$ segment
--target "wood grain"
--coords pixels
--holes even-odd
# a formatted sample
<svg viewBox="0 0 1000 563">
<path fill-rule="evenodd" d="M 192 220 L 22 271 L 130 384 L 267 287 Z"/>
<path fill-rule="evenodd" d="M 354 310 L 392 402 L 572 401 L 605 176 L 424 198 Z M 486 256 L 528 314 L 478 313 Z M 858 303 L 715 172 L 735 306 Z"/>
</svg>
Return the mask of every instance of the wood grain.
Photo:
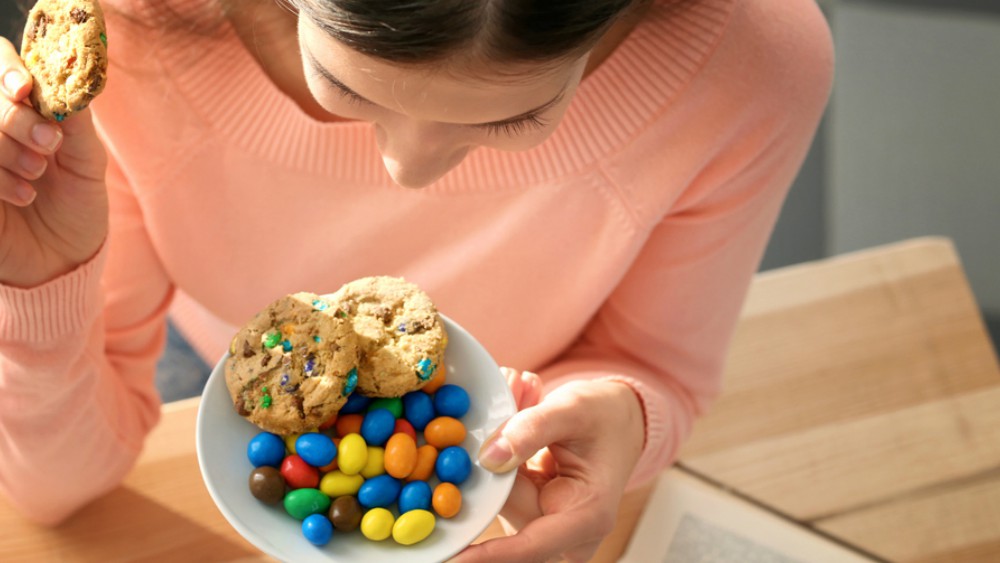
<svg viewBox="0 0 1000 563">
<path fill-rule="evenodd" d="M 769 507 L 809 525 L 815 525 L 850 544 L 897 561 L 1000 560 L 1000 524 L 1000 508 L 991 500 L 1000 494 L 996 479 L 981 483 L 975 498 L 956 489 L 947 495 L 933 494 L 1000 469 L 1000 368 L 953 246 L 944 239 L 919 239 L 757 276 L 749 294 L 729 356 L 724 392 L 707 416 L 698 422 L 680 457 L 688 467 Z M 910 524 L 945 519 L 936 535 Z M 917 547 L 916 534 L 934 545 Z"/>
<path fill-rule="evenodd" d="M 838 537 L 849 537 L 866 544 L 879 546 L 879 555 L 894 561 L 931 562 L 994 562 L 1000 559 L 1000 540 L 996 516 L 1000 514 L 1000 470 L 993 471 L 969 479 L 860 510 L 816 522 L 817 527 Z"/>
</svg>

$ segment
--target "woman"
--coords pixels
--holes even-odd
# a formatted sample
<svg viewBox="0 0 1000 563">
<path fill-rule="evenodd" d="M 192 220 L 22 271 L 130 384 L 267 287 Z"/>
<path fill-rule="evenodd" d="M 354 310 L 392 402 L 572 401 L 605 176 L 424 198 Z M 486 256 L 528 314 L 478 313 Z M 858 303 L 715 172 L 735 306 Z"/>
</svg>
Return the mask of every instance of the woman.
<svg viewBox="0 0 1000 563">
<path fill-rule="evenodd" d="M 277 296 L 299 290 L 325 293 L 366 274 L 401 275 L 425 288 L 439 307 L 478 337 L 503 366 L 522 408 L 483 449 L 480 461 L 497 472 L 521 467 L 503 517 L 519 533 L 466 550 L 463 560 L 585 560 L 611 528 L 623 490 L 648 480 L 673 460 L 694 419 L 718 391 L 723 357 L 742 301 L 783 199 L 812 138 L 831 86 L 832 52 L 826 25 L 812 0 L 572 1 L 567 2 L 424 0 L 405 3 L 337 0 L 294 0 L 292 10 L 272 2 L 107 0 L 111 69 L 107 88 L 92 108 L 55 126 L 20 103 L 31 86 L 12 46 L 4 44 L 0 196 L 4 203 L 0 258 L 0 482 L 11 501 L 34 519 L 52 523 L 119 483 L 159 414 L 152 372 L 163 343 L 166 311 L 210 364 L 223 352 L 236 326 Z"/>
</svg>

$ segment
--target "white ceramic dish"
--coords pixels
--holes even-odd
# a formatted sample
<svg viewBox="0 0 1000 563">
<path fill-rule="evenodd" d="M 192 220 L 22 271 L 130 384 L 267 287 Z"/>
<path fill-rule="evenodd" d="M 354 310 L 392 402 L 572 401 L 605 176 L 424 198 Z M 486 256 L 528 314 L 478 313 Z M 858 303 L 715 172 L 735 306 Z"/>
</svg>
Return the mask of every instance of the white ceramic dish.
<svg viewBox="0 0 1000 563">
<path fill-rule="evenodd" d="M 268 506 L 258 501 L 249 491 L 248 479 L 253 468 L 246 456 L 247 442 L 261 430 L 236 414 L 225 384 L 223 369 L 225 356 L 215 367 L 204 390 L 196 423 L 196 448 L 201 472 L 207 489 L 223 515 L 242 536 L 265 553 L 281 560 L 299 563 L 314 562 L 405 561 L 409 563 L 443 561 L 456 554 L 478 537 L 500 511 L 513 486 L 515 472 L 497 475 L 482 468 L 476 461 L 476 454 L 484 440 L 516 411 L 514 399 L 496 363 L 482 345 L 456 323 L 443 316 L 449 337 L 445 358 L 448 382 L 463 386 L 470 395 L 472 407 L 463 420 L 469 432 L 463 444 L 473 461 L 472 474 L 460 487 L 463 497 L 461 513 L 452 519 L 437 518 L 437 526 L 429 538 L 412 546 L 397 545 L 391 538 L 381 542 L 371 542 L 357 530 L 350 533 L 335 533 L 332 541 L 324 547 L 313 546 L 302 535 L 301 522 L 288 515 L 280 505 Z"/>
</svg>

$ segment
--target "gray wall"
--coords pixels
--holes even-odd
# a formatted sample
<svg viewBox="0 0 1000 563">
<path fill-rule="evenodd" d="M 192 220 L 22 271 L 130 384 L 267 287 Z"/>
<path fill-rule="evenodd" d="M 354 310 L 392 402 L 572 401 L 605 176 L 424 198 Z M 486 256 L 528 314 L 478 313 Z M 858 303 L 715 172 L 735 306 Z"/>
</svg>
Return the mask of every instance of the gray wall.
<svg viewBox="0 0 1000 563">
<path fill-rule="evenodd" d="M 921 235 L 943 235 L 954 239 L 972 286 L 995 341 L 1000 341 L 1000 136 L 1000 1 L 990 0 L 818 0 L 830 22 L 836 44 L 837 70 L 830 106 L 802 170 L 793 187 L 761 266 L 768 269 Z"/>
<path fill-rule="evenodd" d="M 822 3 L 831 23 L 836 43 L 837 73 L 831 103 L 816 142 L 785 207 L 763 265 L 768 268 L 922 235 L 944 235 L 955 239 L 977 298 L 988 315 L 1000 315 L 1000 270 L 997 247 L 1000 242 L 1000 2 L 963 1 L 949 2 L 886 0 L 831 0 Z"/>
</svg>

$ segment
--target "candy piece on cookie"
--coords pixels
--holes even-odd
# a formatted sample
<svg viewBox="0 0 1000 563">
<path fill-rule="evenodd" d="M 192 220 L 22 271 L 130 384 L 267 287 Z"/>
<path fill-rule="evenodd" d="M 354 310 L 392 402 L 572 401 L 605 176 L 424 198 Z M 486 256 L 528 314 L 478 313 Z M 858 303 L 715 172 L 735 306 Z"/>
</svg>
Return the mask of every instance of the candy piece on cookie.
<svg viewBox="0 0 1000 563">
<path fill-rule="evenodd" d="M 349 319 L 337 317 L 329 302 L 312 293 L 297 293 L 277 300 L 259 313 L 237 332 L 230 345 L 230 355 L 225 364 L 226 383 L 237 412 L 261 428 L 282 435 L 304 432 L 317 428 L 332 417 L 346 402 L 357 372 L 360 356 L 359 342 Z"/>
<path fill-rule="evenodd" d="M 380 276 L 358 279 L 345 285 L 330 297 L 339 310 L 347 312 L 359 337 L 362 355 L 357 386 L 357 392 L 370 397 L 399 397 L 424 386 L 441 367 L 447 338 L 444 326 L 430 297 L 417 286 L 401 278 Z"/>
<path fill-rule="evenodd" d="M 106 83 L 108 61 L 106 43 L 106 32 L 103 12 L 97 0 L 39 0 L 29 13 L 22 41 L 21 56 L 27 69 L 34 79 L 30 100 L 35 109 L 46 118 L 60 122 L 75 112 L 83 110 L 103 89 Z"/>
</svg>

